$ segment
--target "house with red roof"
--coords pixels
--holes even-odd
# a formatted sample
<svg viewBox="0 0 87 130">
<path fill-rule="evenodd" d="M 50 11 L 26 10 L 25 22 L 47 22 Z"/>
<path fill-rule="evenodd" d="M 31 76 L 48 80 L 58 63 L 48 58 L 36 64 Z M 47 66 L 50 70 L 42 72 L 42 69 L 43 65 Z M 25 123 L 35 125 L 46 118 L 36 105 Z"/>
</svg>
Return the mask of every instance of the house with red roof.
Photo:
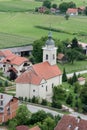
<svg viewBox="0 0 87 130">
<path fill-rule="evenodd" d="M 5 57 L 1 62 L 3 65 L 3 69 L 4 73 L 6 73 L 10 71 L 11 70 L 17 73 L 17 75 L 20 75 L 22 71 L 25 71 L 30 65 L 30 63 L 28 59 L 24 57 L 19 56 L 12 53 L 11 54 Z"/>
<path fill-rule="evenodd" d="M 15 82 L 16 82 L 16 95 L 17 97 L 21 97 L 25 98 L 25 97 L 32 99 L 34 96 L 39 98 L 40 99 L 48 99 L 46 100 L 51 101 L 52 95 L 52 90 L 54 86 L 58 86 L 58 85 L 62 84 L 62 73 L 58 66 L 56 64 L 56 55 L 57 47 L 55 47 L 55 44 L 53 39 L 52 38 L 51 34 L 48 35 L 48 41 L 47 39 L 45 46 L 41 49 L 43 49 L 43 62 L 30 66 L 27 71 L 26 71 L 17 78 Z"/>
<path fill-rule="evenodd" d="M 87 43 L 85 43 L 78 41 L 78 44 L 82 47 L 83 51 L 84 54 L 87 55 Z"/>
<path fill-rule="evenodd" d="M 12 54 L 13 53 L 9 50 L 0 50 L 0 68 L 4 67 L 3 66 L 3 64 L 1 62 L 3 59 Z"/>
<path fill-rule="evenodd" d="M 62 53 L 58 53 L 57 58 L 57 62 L 62 63 L 66 63 L 68 60 L 66 56 Z"/>
<path fill-rule="evenodd" d="M 71 16 L 79 15 L 78 14 L 78 9 L 76 8 L 68 8 L 66 12 L 66 14 L 70 15 Z"/>
<path fill-rule="evenodd" d="M 78 83 L 81 85 L 84 85 L 86 81 L 87 80 L 83 77 L 79 77 L 78 79 Z"/>
<path fill-rule="evenodd" d="M 39 7 L 38 10 L 39 13 L 45 13 L 47 9 L 45 6 L 41 6 L 43 7 Z"/>
<path fill-rule="evenodd" d="M 80 14 L 84 14 L 85 10 L 85 6 L 80 6 L 82 7 L 78 7 L 78 13 Z"/>
<path fill-rule="evenodd" d="M 29 130 L 29 127 L 24 125 L 19 125 L 21 126 L 17 126 L 16 129 L 17 130 Z"/>
<path fill-rule="evenodd" d="M 0 94 L 0 123 L 2 123 L 6 122 L 10 119 L 14 118 L 16 116 L 16 112 L 18 108 L 18 105 L 19 103 L 17 98 L 10 95 L 5 94 L 1 93 Z"/>
<path fill-rule="evenodd" d="M 57 125 L 54 129 L 55 130 L 87 130 L 87 120 L 84 120 L 80 118 L 67 115 L 64 115 Z"/>
</svg>

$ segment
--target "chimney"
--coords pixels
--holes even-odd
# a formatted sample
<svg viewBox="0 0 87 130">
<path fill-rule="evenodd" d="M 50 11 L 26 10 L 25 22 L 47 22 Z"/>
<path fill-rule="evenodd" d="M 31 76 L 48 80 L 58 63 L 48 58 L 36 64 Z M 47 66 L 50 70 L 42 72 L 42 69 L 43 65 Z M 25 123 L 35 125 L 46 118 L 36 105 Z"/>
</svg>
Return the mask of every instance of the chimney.
<svg viewBox="0 0 87 130">
<path fill-rule="evenodd" d="M 72 126 L 73 125 L 68 125 L 68 130 L 71 130 Z"/>
<path fill-rule="evenodd" d="M 74 130 L 79 130 L 79 129 L 78 125 L 77 128 L 76 126 Z"/>
<path fill-rule="evenodd" d="M 79 123 L 81 119 L 79 118 L 81 117 L 77 117 L 76 119 L 77 123 Z"/>
</svg>

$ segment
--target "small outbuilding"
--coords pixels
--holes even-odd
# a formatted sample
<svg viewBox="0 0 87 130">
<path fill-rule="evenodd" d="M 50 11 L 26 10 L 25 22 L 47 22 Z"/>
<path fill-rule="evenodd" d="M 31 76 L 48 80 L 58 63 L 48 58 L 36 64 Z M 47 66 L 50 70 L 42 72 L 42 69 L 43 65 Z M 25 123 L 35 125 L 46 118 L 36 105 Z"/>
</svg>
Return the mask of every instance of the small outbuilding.
<svg viewBox="0 0 87 130">
<path fill-rule="evenodd" d="M 84 85 L 86 80 L 85 78 L 81 77 L 80 78 L 79 76 L 78 81 L 80 85 Z"/>
</svg>

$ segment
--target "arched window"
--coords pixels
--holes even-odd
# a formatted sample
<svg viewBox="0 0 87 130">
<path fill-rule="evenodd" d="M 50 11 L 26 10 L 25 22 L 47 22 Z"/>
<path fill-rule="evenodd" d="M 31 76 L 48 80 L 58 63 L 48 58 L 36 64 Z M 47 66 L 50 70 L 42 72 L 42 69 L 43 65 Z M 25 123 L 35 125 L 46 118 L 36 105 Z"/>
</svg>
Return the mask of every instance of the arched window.
<svg viewBox="0 0 87 130">
<path fill-rule="evenodd" d="M 46 92 L 48 90 L 46 85 Z"/>
<path fill-rule="evenodd" d="M 46 60 L 48 60 L 48 54 L 46 54 Z"/>
<path fill-rule="evenodd" d="M 55 55 L 53 53 L 53 59 L 55 59 Z"/>
</svg>

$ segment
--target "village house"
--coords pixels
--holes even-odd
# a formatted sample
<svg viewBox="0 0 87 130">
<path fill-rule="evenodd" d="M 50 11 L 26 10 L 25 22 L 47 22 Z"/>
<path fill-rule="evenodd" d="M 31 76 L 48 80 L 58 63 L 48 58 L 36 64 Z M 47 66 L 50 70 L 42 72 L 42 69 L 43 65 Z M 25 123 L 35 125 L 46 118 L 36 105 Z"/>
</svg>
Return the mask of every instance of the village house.
<svg viewBox="0 0 87 130">
<path fill-rule="evenodd" d="M 84 43 L 79 41 L 78 44 L 82 47 L 83 51 L 84 54 L 87 55 L 87 43 Z"/>
<path fill-rule="evenodd" d="M 83 120 L 83 119 L 77 117 L 77 118 L 72 116 L 66 115 L 65 114 L 54 129 L 55 130 L 87 130 L 87 120 Z"/>
<path fill-rule="evenodd" d="M 30 65 L 31 64 L 27 58 L 16 55 L 12 53 L 9 55 L 5 57 L 7 58 L 4 58 L 1 62 L 1 64 L 4 66 L 2 68 L 4 73 L 6 73 L 10 71 L 8 70 L 12 70 L 18 74 L 16 75 L 20 75 L 22 71 L 26 70 Z M 8 73 L 8 75 L 9 75 L 9 74 Z"/>
<path fill-rule="evenodd" d="M 34 95 L 36 97 L 37 97 L 41 99 L 48 99 L 46 100 L 51 101 L 52 94 L 52 90 L 54 86 L 57 86 L 62 84 L 62 74 L 59 68 L 56 64 L 56 57 L 57 47 L 55 47 L 55 44 L 53 39 L 52 38 L 51 32 L 48 36 L 48 41 L 47 39 L 46 43 L 44 47 L 42 47 L 43 51 L 43 62 L 38 64 L 33 65 L 26 71 L 17 78 L 15 82 L 16 82 L 16 95 L 17 97 L 21 97 L 25 98 L 25 97 L 32 99 Z"/>
<path fill-rule="evenodd" d="M 86 81 L 86 79 L 82 77 L 80 77 L 78 78 L 78 82 L 80 85 L 84 85 Z"/>
<path fill-rule="evenodd" d="M 57 62 L 62 63 L 66 63 L 67 61 L 67 57 L 62 53 L 58 53 L 57 58 Z"/>
<path fill-rule="evenodd" d="M 17 55 L 23 56 L 27 56 L 31 55 L 33 48 L 33 46 L 31 44 L 29 45 L 17 47 L 6 48 L 0 51 L 7 51 L 8 50 Z"/>
<path fill-rule="evenodd" d="M 47 10 L 48 9 L 44 6 L 40 7 L 38 9 L 39 14 L 40 13 L 45 13 Z"/>
<path fill-rule="evenodd" d="M 4 67 L 3 66 L 3 64 L 1 62 L 3 59 L 12 54 L 13 53 L 9 50 L 1 50 L 0 53 L 0 68 Z"/>
<path fill-rule="evenodd" d="M 85 6 L 80 6 L 82 7 L 78 7 L 78 13 L 80 14 L 84 14 L 85 10 Z"/>
<path fill-rule="evenodd" d="M 71 15 L 69 16 L 74 16 L 78 15 L 78 9 L 76 8 L 68 8 L 66 12 L 66 14 Z"/>
<path fill-rule="evenodd" d="M 18 99 L 17 98 L 10 95 L 5 94 L 1 93 L 0 94 L 0 123 L 2 123 L 6 122 L 10 119 L 14 118 L 16 116 L 16 112 L 18 108 Z"/>
</svg>

